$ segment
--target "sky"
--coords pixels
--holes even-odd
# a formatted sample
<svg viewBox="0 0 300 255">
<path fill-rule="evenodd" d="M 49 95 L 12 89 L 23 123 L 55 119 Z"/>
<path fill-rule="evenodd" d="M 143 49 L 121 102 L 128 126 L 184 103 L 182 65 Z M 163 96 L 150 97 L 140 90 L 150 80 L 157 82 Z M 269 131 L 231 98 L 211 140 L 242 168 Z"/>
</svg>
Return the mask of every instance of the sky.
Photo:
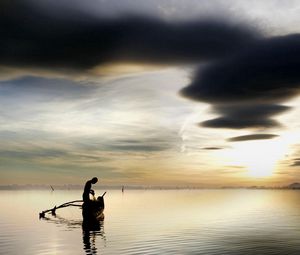
<svg viewBox="0 0 300 255">
<path fill-rule="evenodd" d="M 80 184 L 96 175 L 102 184 L 111 185 L 178 186 L 209 187 L 256 185 L 278 186 L 300 181 L 300 123 L 299 119 L 300 107 L 300 19 L 298 12 L 300 5 L 298 1 L 184 0 L 152 0 L 142 1 L 126 0 L 122 1 L 112 0 L 62 0 L 58 2 L 47 0 L 9 0 L 0 2 L 0 185 L 17 184 Z"/>
</svg>

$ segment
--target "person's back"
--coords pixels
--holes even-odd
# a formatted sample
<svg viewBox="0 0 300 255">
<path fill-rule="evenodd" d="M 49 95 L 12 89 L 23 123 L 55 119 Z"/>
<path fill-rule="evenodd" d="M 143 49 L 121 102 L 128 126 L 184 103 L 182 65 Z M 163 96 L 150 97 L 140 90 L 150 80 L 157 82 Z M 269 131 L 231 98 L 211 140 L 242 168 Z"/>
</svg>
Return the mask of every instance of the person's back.
<svg viewBox="0 0 300 255">
<path fill-rule="evenodd" d="M 92 190 L 91 191 L 92 184 L 94 184 L 98 182 L 98 178 L 96 177 L 92 178 L 91 180 L 87 181 L 84 188 L 83 197 L 83 201 L 85 202 L 89 202 L 90 200 L 90 199 L 89 195 Z"/>
</svg>

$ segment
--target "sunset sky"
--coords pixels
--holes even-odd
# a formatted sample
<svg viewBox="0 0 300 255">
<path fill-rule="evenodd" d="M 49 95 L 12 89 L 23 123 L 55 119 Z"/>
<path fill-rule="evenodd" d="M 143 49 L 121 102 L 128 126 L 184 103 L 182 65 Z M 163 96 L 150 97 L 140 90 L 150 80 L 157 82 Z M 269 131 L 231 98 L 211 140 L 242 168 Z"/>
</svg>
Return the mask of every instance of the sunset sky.
<svg viewBox="0 0 300 255">
<path fill-rule="evenodd" d="M 113 185 L 222 186 L 259 185 L 284 185 L 300 180 L 300 33 L 299 1 L 185 0 L 149 0 L 145 1 L 123 0 L 66 0 L 56 1 L 46 0 L 10 1 L 0 2 L 0 185 L 17 184 L 80 184 L 91 177 L 98 176 L 102 184 Z"/>
</svg>

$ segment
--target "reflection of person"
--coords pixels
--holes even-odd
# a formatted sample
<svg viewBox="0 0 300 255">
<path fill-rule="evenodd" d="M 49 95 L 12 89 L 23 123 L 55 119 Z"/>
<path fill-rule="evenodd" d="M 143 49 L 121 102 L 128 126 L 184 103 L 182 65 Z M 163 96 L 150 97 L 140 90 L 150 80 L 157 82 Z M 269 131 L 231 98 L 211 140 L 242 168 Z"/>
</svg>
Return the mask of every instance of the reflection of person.
<svg viewBox="0 0 300 255">
<path fill-rule="evenodd" d="M 82 231 L 83 237 L 83 248 L 86 254 L 92 255 L 91 254 L 95 255 L 97 254 L 97 250 L 96 241 L 97 236 L 100 236 L 104 243 L 104 248 L 106 245 L 106 237 L 104 231 L 104 227 L 103 222 L 99 221 L 96 224 L 96 222 L 93 224 L 87 224 L 85 223 L 87 222 L 83 221 L 82 227 L 83 233 Z"/>
<path fill-rule="evenodd" d="M 93 183 L 94 184 L 98 182 L 98 178 L 96 177 L 95 177 L 90 180 L 86 182 L 84 189 L 83 196 L 83 201 L 85 202 L 89 202 L 90 200 L 89 194 L 95 195 L 94 190 L 91 189 Z"/>
</svg>

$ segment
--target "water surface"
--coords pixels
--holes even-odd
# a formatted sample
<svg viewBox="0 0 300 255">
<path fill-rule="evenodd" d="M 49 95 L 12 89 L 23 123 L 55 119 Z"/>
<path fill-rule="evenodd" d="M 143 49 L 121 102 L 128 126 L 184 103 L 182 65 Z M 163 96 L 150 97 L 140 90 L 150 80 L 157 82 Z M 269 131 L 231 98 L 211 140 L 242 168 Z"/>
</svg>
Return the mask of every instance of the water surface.
<svg viewBox="0 0 300 255">
<path fill-rule="evenodd" d="M 48 219 L 39 220 L 37 212 L 60 204 L 64 202 L 81 198 L 81 191 L 0 191 L 0 201 L 1 205 L 0 218 L 0 254 L 172 254 L 223 254 L 237 255 L 244 254 L 300 254 L 300 192 L 289 190 L 159 190 L 126 190 L 124 194 L 120 191 L 108 190 L 106 196 L 105 220 L 94 231 L 84 231 L 82 227 L 81 210 L 77 208 L 68 208 L 57 211 L 57 218 L 49 215 Z M 99 195 L 104 191 L 96 191 Z"/>
</svg>

